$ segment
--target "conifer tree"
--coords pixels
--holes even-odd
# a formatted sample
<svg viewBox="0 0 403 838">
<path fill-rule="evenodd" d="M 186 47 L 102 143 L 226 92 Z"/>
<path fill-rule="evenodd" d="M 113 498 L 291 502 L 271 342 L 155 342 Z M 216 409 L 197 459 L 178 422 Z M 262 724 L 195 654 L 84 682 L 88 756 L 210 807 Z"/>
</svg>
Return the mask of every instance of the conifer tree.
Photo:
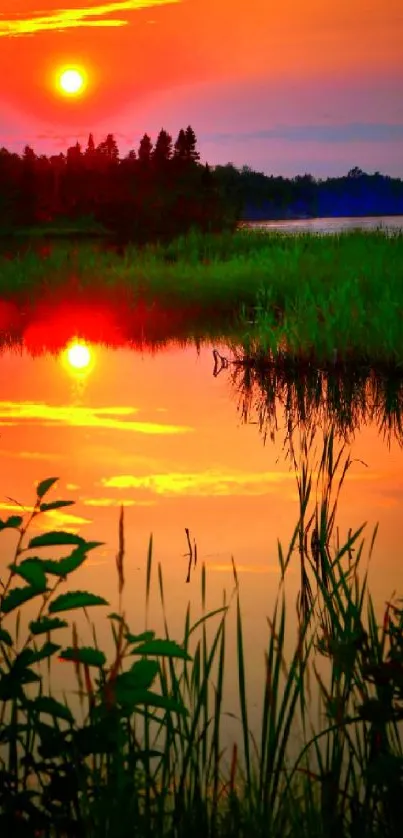
<svg viewBox="0 0 403 838">
<path fill-rule="evenodd" d="M 148 165 L 151 161 L 151 156 L 153 144 L 152 145 L 151 139 L 147 133 L 145 133 L 142 138 L 139 145 L 138 156 L 139 163 L 143 165 Z"/>
</svg>

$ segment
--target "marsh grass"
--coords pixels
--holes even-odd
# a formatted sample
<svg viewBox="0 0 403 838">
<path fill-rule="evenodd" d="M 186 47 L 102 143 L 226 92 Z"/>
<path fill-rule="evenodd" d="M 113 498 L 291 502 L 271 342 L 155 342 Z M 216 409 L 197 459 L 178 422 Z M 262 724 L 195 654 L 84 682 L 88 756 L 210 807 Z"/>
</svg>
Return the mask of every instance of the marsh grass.
<svg viewBox="0 0 403 838">
<path fill-rule="evenodd" d="M 134 306 L 140 299 L 173 309 L 196 305 L 201 317 L 206 309 L 231 319 L 242 339 L 254 354 L 277 355 L 281 348 L 291 357 L 301 360 L 361 362 L 368 360 L 396 365 L 403 364 L 403 233 L 387 235 L 380 231 L 353 231 L 331 236 L 294 235 L 240 230 L 234 233 L 200 235 L 193 231 L 166 245 L 156 244 L 139 247 L 128 245 L 121 255 L 86 244 L 50 246 L 43 257 L 37 247 L 0 262 L 0 295 L 4 298 L 36 299 L 45 293 L 70 292 L 73 276 L 76 292 L 94 294 L 103 289 L 119 296 L 125 288 Z"/>
<path fill-rule="evenodd" d="M 117 564 L 119 611 L 108 614 L 115 652 L 110 663 L 98 646 L 96 630 L 87 613 L 90 606 L 107 606 L 106 600 L 84 591 L 60 593 L 62 584 L 99 544 L 63 532 L 50 532 L 28 539 L 31 520 L 51 509 L 68 505 L 71 501 L 43 501 L 57 479 L 50 478 L 38 484 L 36 502 L 28 518 L 10 516 L 1 526 L 15 531 L 17 544 L 8 579 L 1 583 L 0 619 L 0 750 L 1 770 L 0 813 L 2 834 L 41 836 L 100 836 L 119 838 L 133 836 L 277 838 L 285 836 L 397 838 L 401 830 L 403 758 L 399 724 L 402 717 L 403 679 L 402 609 L 389 602 L 381 628 L 377 624 L 373 604 L 366 590 L 367 574 L 360 583 L 359 568 L 363 552 L 362 526 L 341 545 L 334 535 L 338 497 L 351 462 L 335 449 L 333 430 L 328 431 L 316 461 L 311 462 L 315 436 L 302 436 L 299 449 L 293 449 L 299 494 L 299 516 L 287 553 L 278 542 L 280 582 L 265 652 L 262 684 L 260 734 L 250 730 L 248 675 L 239 581 L 233 561 L 234 588 L 214 612 L 207 611 L 206 568 L 201 566 L 201 616 L 192 622 L 190 604 L 186 610 L 182 643 L 172 640 L 169 629 L 161 564 L 157 568 L 157 583 L 164 623 L 164 636 L 158 639 L 148 626 L 150 597 L 153 580 L 153 543 L 150 537 L 146 566 L 146 622 L 144 631 L 131 633 L 122 604 L 125 585 L 124 511 L 120 513 Z M 226 651 L 229 609 L 235 610 L 239 736 L 227 755 L 221 742 L 225 702 Z M 65 702 L 44 694 L 40 665 L 45 661 L 50 668 L 55 656 L 73 665 L 85 719 L 80 725 Z M 288 569 L 297 552 L 301 566 L 297 639 L 292 655 L 285 654 L 287 615 L 285 584 Z M 93 645 L 82 647 L 73 622 L 71 645 L 63 648 L 53 640 L 67 625 L 66 612 L 83 608 L 92 627 Z M 316 731 L 310 713 L 311 678 L 317 683 L 325 725 Z M 297 760 L 290 760 L 289 747 L 295 723 L 302 723 L 305 745 Z M 20 613 L 26 601 L 38 601 L 38 616 L 29 622 L 28 633 L 21 632 Z M 71 550 L 64 558 L 43 559 L 36 554 L 46 548 Z M 327 662 L 327 679 L 318 666 L 318 655 Z M 17 615 L 14 638 L 10 632 L 10 617 Z M 370 541 L 371 556 L 377 530 Z"/>
</svg>

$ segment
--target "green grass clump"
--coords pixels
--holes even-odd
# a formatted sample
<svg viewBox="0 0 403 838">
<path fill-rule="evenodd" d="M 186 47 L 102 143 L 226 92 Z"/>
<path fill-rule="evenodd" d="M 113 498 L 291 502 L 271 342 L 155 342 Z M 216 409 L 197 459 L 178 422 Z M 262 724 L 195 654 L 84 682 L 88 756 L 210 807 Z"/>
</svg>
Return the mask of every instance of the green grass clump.
<svg viewBox="0 0 403 838">
<path fill-rule="evenodd" d="M 71 645 L 59 642 L 66 632 L 68 611 L 109 605 L 104 599 L 86 591 L 59 592 L 63 582 L 99 544 L 59 530 L 29 538 L 30 523 L 45 511 L 69 505 L 71 501 L 43 501 L 56 479 L 50 478 L 38 484 L 35 504 L 27 519 L 13 514 L 0 527 L 16 532 L 17 543 L 8 581 L 1 582 L 0 617 L 0 825 L 4 835 L 126 838 L 156 835 L 160 838 L 230 838 L 279 838 L 285 836 L 397 838 L 401 830 L 403 753 L 399 725 L 403 712 L 403 611 L 390 602 L 380 629 L 377 625 L 372 601 L 357 573 L 363 552 L 362 527 L 342 545 L 332 543 L 339 492 L 351 462 L 335 451 L 333 431 L 325 437 L 318 463 L 310 464 L 314 435 L 302 437 L 299 456 L 293 448 L 299 495 L 299 518 L 286 555 L 278 544 L 280 583 L 265 654 L 259 737 L 249 731 L 248 662 L 245 658 L 241 600 L 235 564 L 232 597 L 212 613 L 206 610 L 206 576 L 204 566 L 201 575 L 202 616 L 192 623 L 188 605 L 181 644 L 171 638 L 166 618 L 162 570 L 158 565 L 158 583 L 166 635 L 158 639 L 150 628 L 130 630 L 123 608 L 125 546 L 123 508 L 119 520 L 119 548 L 116 560 L 119 600 L 119 611 L 108 614 L 115 650 L 110 662 L 98 644 L 94 625 L 92 646 L 81 645 L 73 622 Z M 240 734 L 225 769 L 222 743 L 228 616 L 234 601 Z M 55 700 L 50 688 L 52 664 L 56 657 L 74 665 L 83 712 L 80 724 L 65 701 Z M 285 579 L 295 549 L 300 556 L 301 586 L 297 607 L 298 631 L 294 653 L 286 658 L 286 624 Z M 309 678 L 315 674 L 327 723 L 317 732 L 310 718 Z M 298 721 L 303 727 L 305 745 L 297 760 L 290 761 L 290 739 Z M 22 629 L 21 610 L 27 601 L 39 603 L 36 617 Z M 148 609 L 152 575 L 152 538 L 148 550 L 146 578 L 146 614 Z M 64 558 L 41 558 L 37 553 L 48 547 L 70 551 Z M 316 667 L 314 653 L 328 659 L 328 684 Z M 40 667 L 47 666 L 47 681 Z M 10 620 L 16 616 L 13 635 Z"/>
</svg>

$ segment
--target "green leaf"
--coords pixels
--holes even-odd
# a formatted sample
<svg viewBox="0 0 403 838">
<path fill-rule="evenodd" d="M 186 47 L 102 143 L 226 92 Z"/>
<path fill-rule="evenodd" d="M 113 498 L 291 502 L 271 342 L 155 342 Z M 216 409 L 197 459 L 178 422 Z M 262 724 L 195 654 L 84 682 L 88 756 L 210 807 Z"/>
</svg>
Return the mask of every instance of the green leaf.
<svg viewBox="0 0 403 838">
<path fill-rule="evenodd" d="M 101 542 L 87 542 L 84 546 L 80 546 L 73 551 L 70 555 L 59 560 L 41 560 L 44 568 L 45 572 L 62 577 L 66 576 L 82 565 L 87 558 L 87 552 L 97 546 L 100 546 Z"/>
<path fill-rule="evenodd" d="M 115 693 L 117 702 L 129 709 L 139 705 L 148 705 L 180 713 L 187 715 L 188 711 L 182 704 L 169 697 L 162 696 L 147 689 L 125 687 L 124 685 L 118 685 L 118 680 L 117 678 Z"/>
<path fill-rule="evenodd" d="M 29 647 L 22 650 L 16 657 L 13 666 L 20 671 L 20 670 L 54 654 L 55 652 L 60 650 L 61 646 L 48 641 L 38 650 L 36 650 Z"/>
<path fill-rule="evenodd" d="M 192 659 L 185 650 L 174 641 L 166 639 L 155 639 L 143 643 L 131 651 L 131 655 L 149 655 L 147 654 L 181 659 L 191 661 Z"/>
<path fill-rule="evenodd" d="M 44 659 L 50 657 L 60 650 L 61 646 L 57 644 L 52 643 L 51 641 L 47 641 L 38 651 L 32 650 L 33 653 L 31 662 L 34 663 Z"/>
<path fill-rule="evenodd" d="M 60 478 L 56 477 L 51 477 L 44 480 L 38 484 L 37 489 L 37 497 L 42 498 L 57 481 Z"/>
<path fill-rule="evenodd" d="M 8 646 L 12 646 L 13 642 L 11 636 L 7 630 L 3 628 L 0 627 L 0 642 L 4 643 Z"/>
<path fill-rule="evenodd" d="M 5 701 L 23 697 L 22 685 L 41 681 L 41 677 L 35 673 L 28 669 L 13 668 L 9 673 L 1 673 L 0 684 L 0 700 Z"/>
<path fill-rule="evenodd" d="M 47 583 L 45 572 L 41 560 L 37 558 L 29 558 L 22 561 L 18 564 L 12 564 L 8 566 L 15 574 L 20 576 L 28 583 L 42 592 L 46 591 L 46 581 Z"/>
<path fill-rule="evenodd" d="M 1 674 L 0 681 L 0 701 L 4 701 L 14 700 L 23 696 L 22 686 L 21 682 L 17 680 L 9 673 Z"/>
<path fill-rule="evenodd" d="M 37 620 L 29 622 L 29 628 L 33 635 L 38 635 L 48 632 L 52 630 L 57 628 L 68 627 L 68 622 L 60 619 L 56 617 L 54 618 L 43 617 Z"/>
<path fill-rule="evenodd" d="M 61 500 L 57 500 L 49 503 L 44 503 L 40 504 L 40 512 L 46 512 L 51 510 L 58 509 L 69 506 L 74 505 L 75 502 L 71 500 L 65 501 Z"/>
<path fill-rule="evenodd" d="M 77 591 L 59 595 L 49 606 L 49 613 L 54 613 L 67 610 L 95 605 L 109 605 L 109 603 L 103 598 L 88 592 L 82 591 Z"/>
<path fill-rule="evenodd" d="M 64 660 L 68 660 L 85 664 L 90 666 L 101 667 L 106 663 L 106 657 L 103 652 L 93 647 L 80 647 L 75 649 L 69 646 L 60 653 L 59 657 Z"/>
<path fill-rule="evenodd" d="M 130 643 L 137 643 L 142 642 L 149 641 L 153 640 L 155 636 L 155 632 L 151 631 L 146 631 L 138 635 L 134 635 L 128 632 L 124 636 L 126 640 Z"/>
<path fill-rule="evenodd" d="M 17 608 L 25 602 L 40 594 L 40 592 L 37 588 L 31 587 L 25 587 L 23 588 L 15 588 L 11 590 L 1 602 L 0 611 L 5 614 L 10 612 Z"/>
<path fill-rule="evenodd" d="M 65 756 L 69 749 L 68 737 L 71 731 L 62 731 L 58 730 L 53 727 L 42 722 L 38 722 L 35 726 L 35 732 L 39 734 L 42 743 L 38 747 L 39 754 L 45 759 L 49 759 Z"/>
<path fill-rule="evenodd" d="M 49 531 L 51 532 L 44 533 L 31 539 L 26 549 L 30 549 L 36 547 L 56 546 L 73 544 L 78 545 L 85 545 L 85 539 L 75 534 L 69 533 L 62 531 Z"/>
<path fill-rule="evenodd" d="M 0 520 L 0 530 L 7 528 L 11 528 L 18 529 L 21 525 L 24 519 L 20 516 L 10 516 L 4 521 Z"/>
<path fill-rule="evenodd" d="M 30 703 L 30 706 L 38 712 L 41 713 L 46 713 L 50 715 L 54 718 L 61 718 L 73 723 L 74 721 L 74 717 L 69 708 L 64 705 L 52 697 L 48 696 L 39 696 Z"/>
<path fill-rule="evenodd" d="M 115 620 L 121 623 L 123 623 L 123 625 L 126 625 L 126 623 L 123 617 L 119 614 L 115 612 L 113 612 L 108 615 L 108 619 L 113 620 Z"/>
<path fill-rule="evenodd" d="M 145 660 L 146 659 L 135 662 L 127 673 L 122 673 L 122 676 L 126 675 L 130 676 L 130 680 L 135 688 L 143 688 L 148 689 L 154 680 L 159 670 L 159 666 L 157 661 Z"/>
</svg>

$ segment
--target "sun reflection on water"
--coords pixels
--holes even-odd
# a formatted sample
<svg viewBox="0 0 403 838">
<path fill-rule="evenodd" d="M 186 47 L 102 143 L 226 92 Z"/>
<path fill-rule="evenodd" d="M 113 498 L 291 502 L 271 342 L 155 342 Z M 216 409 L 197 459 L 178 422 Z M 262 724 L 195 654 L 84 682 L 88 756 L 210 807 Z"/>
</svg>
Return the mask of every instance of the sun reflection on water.
<svg viewBox="0 0 403 838">
<path fill-rule="evenodd" d="M 61 358 L 62 366 L 68 374 L 73 380 L 75 387 L 75 398 L 81 399 L 89 377 L 95 366 L 95 351 L 93 346 L 82 339 L 78 338 L 73 338 L 67 345 L 62 353 Z"/>
</svg>

